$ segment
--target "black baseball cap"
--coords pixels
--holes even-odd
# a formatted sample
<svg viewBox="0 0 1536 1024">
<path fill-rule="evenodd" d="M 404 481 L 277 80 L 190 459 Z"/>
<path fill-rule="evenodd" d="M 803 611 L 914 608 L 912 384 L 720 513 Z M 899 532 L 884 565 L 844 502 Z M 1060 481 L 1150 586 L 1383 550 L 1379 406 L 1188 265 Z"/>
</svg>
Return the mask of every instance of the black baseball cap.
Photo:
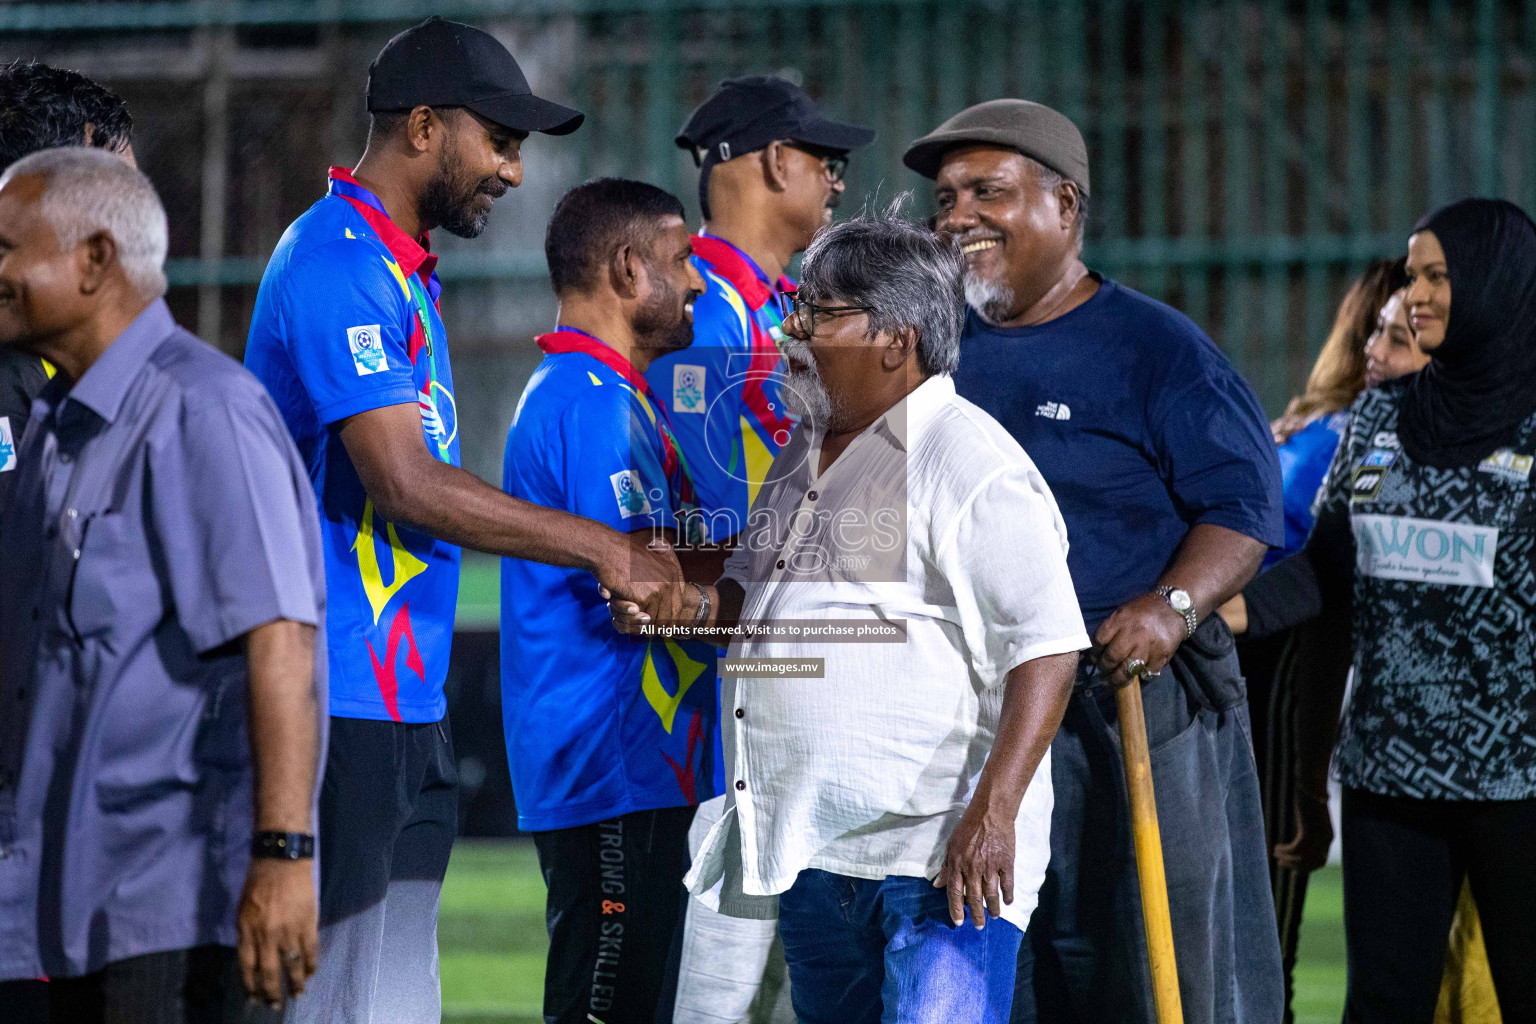
<svg viewBox="0 0 1536 1024">
<path fill-rule="evenodd" d="M 580 111 L 534 96 L 514 57 L 495 37 L 480 29 L 435 16 L 392 37 L 370 65 L 367 92 L 368 111 L 407 111 L 417 106 L 464 107 L 504 127 L 520 131 L 562 135 L 575 131 L 585 119 Z"/>
<path fill-rule="evenodd" d="M 867 145 L 875 138 L 875 130 L 834 121 L 823 116 L 815 102 L 798 86 L 780 77 L 759 75 L 725 79 L 714 94 L 694 110 L 675 140 L 678 147 L 689 151 L 700 168 L 699 195 L 701 210 L 706 219 L 710 216 L 707 197 L 709 172 L 716 163 L 764 148 L 776 140 L 786 139 L 839 154 Z"/>
<path fill-rule="evenodd" d="M 676 145 L 692 153 L 699 167 L 762 149 L 775 140 L 788 139 L 833 152 L 846 152 L 869 144 L 875 138 L 874 130 L 827 119 L 805 91 L 788 80 L 772 76 L 748 76 L 724 80 L 717 91 L 694 111 L 676 138 Z"/>
</svg>

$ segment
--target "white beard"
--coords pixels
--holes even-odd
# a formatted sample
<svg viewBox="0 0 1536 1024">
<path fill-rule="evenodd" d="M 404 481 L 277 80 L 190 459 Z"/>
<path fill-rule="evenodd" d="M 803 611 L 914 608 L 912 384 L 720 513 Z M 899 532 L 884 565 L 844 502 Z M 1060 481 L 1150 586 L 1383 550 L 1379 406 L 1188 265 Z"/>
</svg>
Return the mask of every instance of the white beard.
<svg viewBox="0 0 1536 1024">
<path fill-rule="evenodd" d="M 986 322 L 994 326 L 1006 320 L 1013 311 L 1014 293 L 1006 285 L 985 279 L 968 271 L 964 275 L 964 289 L 967 303 Z"/>
<path fill-rule="evenodd" d="M 786 379 L 783 386 L 783 398 L 788 408 L 811 428 L 825 430 L 831 418 L 833 404 L 830 396 L 817 373 L 798 369 Z"/>
<path fill-rule="evenodd" d="M 783 398 L 790 411 L 807 423 L 810 429 L 826 429 L 833 411 L 833 402 L 823 383 L 808 344 L 796 339 L 786 337 L 779 343 L 793 372 L 787 374 L 783 386 Z"/>
</svg>

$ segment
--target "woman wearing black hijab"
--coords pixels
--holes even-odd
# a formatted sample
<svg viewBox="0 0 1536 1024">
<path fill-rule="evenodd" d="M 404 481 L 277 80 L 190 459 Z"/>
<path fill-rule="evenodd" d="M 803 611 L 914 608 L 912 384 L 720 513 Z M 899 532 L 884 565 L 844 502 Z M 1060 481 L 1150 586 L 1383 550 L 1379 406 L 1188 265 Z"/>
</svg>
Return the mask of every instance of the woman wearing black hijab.
<svg viewBox="0 0 1536 1024">
<path fill-rule="evenodd" d="M 1288 585 L 1249 589 L 1243 609 L 1250 635 L 1263 636 L 1316 616 L 1353 628 L 1355 681 L 1333 753 L 1333 769 L 1344 789 L 1342 809 L 1348 983 L 1345 1022 L 1429 1023 L 1434 1015 L 1450 925 L 1463 878 L 1468 880 L 1482 914 L 1490 968 L 1505 1021 L 1536 1021 L 1536 486 L 1531 473 L 1536 457 L 1536 223 L 1508 202 L 1473 198 L 1423 217 L 1409 240 L 1407 304 L 1418 343 L 1432 358 L 1426 369 L 1360 396 L 1317 501 L 1317 519 L 1304 551 L 1274 567 Z"/>
</svg>

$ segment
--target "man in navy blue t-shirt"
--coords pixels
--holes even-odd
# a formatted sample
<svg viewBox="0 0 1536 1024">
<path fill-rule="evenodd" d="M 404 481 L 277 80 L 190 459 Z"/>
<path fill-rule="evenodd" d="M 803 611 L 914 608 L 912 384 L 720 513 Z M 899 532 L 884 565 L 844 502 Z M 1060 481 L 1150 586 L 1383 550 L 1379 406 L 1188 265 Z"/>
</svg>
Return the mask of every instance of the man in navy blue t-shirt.
<svg viewBox="0 0 1536 1024">
<path fill-rule="evenodd" d="M 1254 574 L 1266 550 L 1282 541 L 1280 480 L 1273 443 L 1256 397 L 1211 341 L 1185 315 L 1088 270 L 1080 258 L 1089 182 L 1086 148 L 1073 122 L 1051 109 L 1021 100 L 995 100 L 964 110 L 907 149 L 906 166 L 936 180 L 937 229 L 963 247 L 968 305 L 957 389 L 1001 422 L 1029 453 L 1051 487 L 1069 529 L 1069 566 L 1095 650 L 1085 661 L 1053 751 L 1054 805 L 1050 870 L 1022 953 L 1013 1019 L 1151 1021 L 1151 993 L 1116 727 L 1114 687 L 1141 676 L 1186 1021 L 1273 1021 L 1281 1012 L 1279 948 L 1269 888 L 1256 772 L 1248 740 L 1246 703 L 1228 632 L 1211 613 Z"/>
</svg>

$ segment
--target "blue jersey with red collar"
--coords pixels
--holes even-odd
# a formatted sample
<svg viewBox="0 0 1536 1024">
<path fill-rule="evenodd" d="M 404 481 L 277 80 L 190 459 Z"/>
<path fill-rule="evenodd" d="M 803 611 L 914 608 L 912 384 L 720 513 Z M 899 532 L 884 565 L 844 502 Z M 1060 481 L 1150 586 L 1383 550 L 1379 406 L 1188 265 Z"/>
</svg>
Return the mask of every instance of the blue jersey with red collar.
<svg viewBox="0 0 1536 1024">
<path fill-rule="evenodd" d="M 688 805 L 715 795 L 712 737 L 716 729 L 715 649 L 707 645 L 625 637 L 615 631 L 596 578 L 586 572 L 504 557 L 502 564 L 501 663 L 505 735 L 520 828 L 534 831 L 573 827 L 640 810 Z M 622 532 L 674 528 L 683 540 L 701 540 L 701 526 L 691 499 L 690 465 L 670 435 L 665 409 L 650 396 L 645 379 L 615 351 L 588 335 L 564 330 L 537 339 L 546 356 L 525 389 L 507 440 L 503 488 L 512 496 L 605 523 Z"/>
<path fill-rule="evenodd" d="M 258 294 L 245 356 L 246 365 L 270 391 L 307 465 L 320 508 L 329 606 L 326 624 L 330 671 L 330 714 L 340 717 L 415 722 L 438 722 L 447 710 L 442 686 L 448 668 L 459 581 L 460 548 L 382 518 L 367 495 L 339 434 L 340 421 L 364 411 L 407 403 L 420 409 L 424 441 L 436 459 L 460 465 L 456 407 L 444 327 L 437 308 L 436 258 L 392 223 L 379 200 L 342 168 L 331 168 L 329 192 L 288 228 L 268 264 Z"/>
<path fill-rule="evenodd" d="M 711 540 L 726 540 L 743 530 L 750 507 L 780 449 L 786 444 L 796 421 L 785 408 L 782 396 L 783 363 L 775 341 L 795 286 L 786 277 L 773 284 L 744 252 L 722 240 L 704 234 L 693 238 L 694 261 L 706 281 L 706 292 L 694 304 L 694 342 L 689 348 L 654 360 L 646 377 L 670 415 L 679 443 L 688 459 Z"/>
</svg>

